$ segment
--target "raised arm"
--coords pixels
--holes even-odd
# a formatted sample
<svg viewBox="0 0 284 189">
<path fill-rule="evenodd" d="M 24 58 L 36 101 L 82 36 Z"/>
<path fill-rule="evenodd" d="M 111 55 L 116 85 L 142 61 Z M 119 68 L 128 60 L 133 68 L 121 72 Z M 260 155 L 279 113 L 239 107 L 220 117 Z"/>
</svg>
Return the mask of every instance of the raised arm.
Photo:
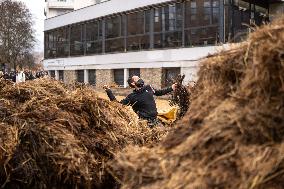
<svg viewBox="0 0 284 189">
<path fill-rule="evenodd" d="M 104 87 L 105 90 L 111 102 L 112 101 L 117 101 L 117 100 L 110 88 L 106 87 Z M 130 97 L 128 96 L 119 102 L 122 104 L 125 105 L 130 105 Z"/>
<path fill-rule="evenodd" d="M 165 95 L 173 91 L 174 89 L 175 91 L 176 85 L 177 84 L 174 84 L 170 87 L 158 90 L 155 89 L 151 87 L 154 94 L 154 95 L 159 96 Z"/>
</svg>

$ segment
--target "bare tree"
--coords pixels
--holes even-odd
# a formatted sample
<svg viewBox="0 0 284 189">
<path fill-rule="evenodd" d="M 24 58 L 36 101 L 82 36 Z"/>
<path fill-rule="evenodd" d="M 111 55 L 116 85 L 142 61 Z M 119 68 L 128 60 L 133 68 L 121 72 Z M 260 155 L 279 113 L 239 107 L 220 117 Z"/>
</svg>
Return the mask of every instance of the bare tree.
<svg viewBox="0 0 284 189">
<path fill-rule="evenodd" d="M 10 68 L 13 66 L 16 71 L 17 66 L 22 63 L 19 60 L 24 56 L 31 53 L 35 42 L 34 31 L 32 27 L 33 23 L 31 14 L 28 8 L 21 2 L 10 0 L 5 0 L 0 3 L 0 63 L 2 64 L 6 63 Z"/>
</svg>

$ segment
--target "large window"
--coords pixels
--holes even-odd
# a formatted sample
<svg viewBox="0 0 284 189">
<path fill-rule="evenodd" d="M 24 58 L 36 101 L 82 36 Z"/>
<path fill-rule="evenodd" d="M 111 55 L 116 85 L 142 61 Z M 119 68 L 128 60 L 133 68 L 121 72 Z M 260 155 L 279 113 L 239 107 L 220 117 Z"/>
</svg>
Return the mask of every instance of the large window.
<svg viewBox="0 0 284 189">
<path fill-rule="evenodd" d="M 51 70 L 49 71 L 50 75 L 51 78 L 55 78 L 56 77 L 55 72 L 55 70 Z"/>
<path fill-rule="evenodd" d="M 88 81 L 90 85 L 96 85 L 96 70 L 94 69 L 90 69 L 92 70 L 88 70 Z"/>
<path fill-rule="evenodd" d="M 154 48 L 174 47 L 178 47 L 182 46 L 182 21 L 183 17 L 182 10 L 182 4 L 180 3 L 175 3 L 177 4 L 166 5 L 168 6 L 157 8 L 155 8 L 154 13 Z"/>
<path fill-rule="evenodd" d="M 105 21 L 105 39 L 106 37 L 105 44 L 105 52 L 123 52 L 124 50 L 124 27 L 122 27 L 126 24 L 123 21 L 122 16 L 118 15 L 120 16 L 116 16 L 108 18 Z"/>
<path fill-rule="evenodd" d="M 45 32 L 45 43 L 44 41 L 45 47 L 45 58 L 68 57 L 66 56 L 69 56 L 69 38 L 68 27 L 62 27 L 51 31 Z"/>
<path fill-rule="evenodd" d="M 70 46 L 71 50 L 70 54 L 73 55 L 83 55 L 84 53 L 83 33 L 83 31 L 84 25 L 80 24 L 76 24 L 78 25 L 73 25 L 71 26 L 70 37 Z"/>
<path fill-rule="evenodd" d="M 77 82 L 82 83 L 84 83 L 84 70 L 76 70 L 76 72 Z"/>
<path fill-rule="evenodd" d="M 114 77 L 114 81 L 117 85 L 122 86 L 124 85 L 124 69 L 117 69 L 113 70 Z"/>
<path fill-rule="evenodd" d="M 185 46 L 200 46 L 216 44 L 218 42 L 219 10 L 219 0 L 192 0 L 185 2 Z"/>
<path fill-rule="evenodd" d="M 163 68 L 162 72 L 163 74 L 162 86 L 163 85 L 165 87 L 171 86 L 174 82 L 174 81 L 181 72 L 181 69 L 179 68 Z"/>
<path fill-rule="evenodd" d="M 88 23 L 86 23 L 86 38 L 85 36 L 86 44 L 86 54 L 98 54 L 102 53 L 102 41 L 103 37 L 102 30 L 102 22 L 100 19 L 99 21 L 95 21 Z"/>
<path fill-rule="evenodd" d="M 132 50 L 136 50 L 149 49 L 150 47 L 150 10 L 145 10 L 147 11 L 141 11 L 133 13 L 127 14 L 127 50 L 131 51 Z"/>
<path fill-rule="evenodd" d="M 53 31 L 47 31 L 49 32 L 45 32 L 45 58 L 55 58 L 56 56 L 56 43 L 55 34 L 54 36 L 55 32 Z"/>
<path fill-rule="evenodd" d="M 69 56 L 69 36 L 68 27 L 62 27 L 64 28 L 59 28 L 59 29 L 55 31 L 56 43 L 56 57 L 64 57 Z"/>
<path fill-rule="evenodd" d="M 59 75 L 59 79 L 60 81 L 64 81 L 64 70 L 60 70 L 58 71 Z"/>
<path fill-rule="evenodd" d="M 233 18 L 232 22 L 233 28 L 233 37 L 234 35 L 233 41 L 237 42 L 241 41 L 248 36 L 247 35 L 247 34 L 249 30 L 249 26 L 254 22 L 254 24 L 260 25 L 266 19 L 265 14 L 266 16 L 267 11 L 266 9 L 257 5 L 253 5 L 252 2 L 254 1 L 249 2 L 242 0 L 235 0 L 232 12 Z"/>
</svg>

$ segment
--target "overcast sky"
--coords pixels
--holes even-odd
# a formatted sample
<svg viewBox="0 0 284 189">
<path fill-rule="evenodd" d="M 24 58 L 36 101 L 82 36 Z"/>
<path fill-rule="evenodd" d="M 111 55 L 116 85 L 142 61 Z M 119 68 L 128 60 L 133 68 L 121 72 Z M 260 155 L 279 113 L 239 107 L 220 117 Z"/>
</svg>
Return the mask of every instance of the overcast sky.
<svg viewBox="0 0 284 189">
<path fill-rule="evenodd" d="M 33 16 L 34 26 L 36 33 L 37 45 L 36 43 L 35 51 L 43 51 L 43 45 L 44 37 L 43 33 L 44 27 L 44 18 L 45 20 L 44 11 L 45 1 L 43 0 L 16 0 L 19 1 L 24 2 L 26 5 L 30 10 Z"/>
</svg>

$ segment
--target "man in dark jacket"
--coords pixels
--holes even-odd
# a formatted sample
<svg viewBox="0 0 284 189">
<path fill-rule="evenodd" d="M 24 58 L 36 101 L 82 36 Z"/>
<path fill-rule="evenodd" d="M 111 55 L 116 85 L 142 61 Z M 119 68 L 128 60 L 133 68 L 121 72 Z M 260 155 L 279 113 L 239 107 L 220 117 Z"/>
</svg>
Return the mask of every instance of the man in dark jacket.
<svg viewBox="0 0 284 189">
<path fill-rule="evenodd" d="M 170 87 L 161 90 L 157 90 L 152 87 L 149 85 L 144 85 L 144 81 L 140 78 L 138 76 L 134 76 L 128 79 L 128 83 L 131 88 L 134 88 L 133 92 L 130 94 L 124 99 L 119 102 L 123 104 L 123 105 L 127 105 L 132 106 L 134 112 L 138 114 L 139 118 L 142 119 L 147 120 L 149 124 L 150 125 L 154 126 L 157 121 L 157 116 L 158 114 L 156 104 L 154 99 L 154 95 L 157 96 L 161 96 L 171 92 L 176 89 L 176 84 L 174 84 Z M 104 88 L 107 94 L 111 101 L 117 100 L 116 99 L 109 87 L 105 84 Z"/>
</svg>

